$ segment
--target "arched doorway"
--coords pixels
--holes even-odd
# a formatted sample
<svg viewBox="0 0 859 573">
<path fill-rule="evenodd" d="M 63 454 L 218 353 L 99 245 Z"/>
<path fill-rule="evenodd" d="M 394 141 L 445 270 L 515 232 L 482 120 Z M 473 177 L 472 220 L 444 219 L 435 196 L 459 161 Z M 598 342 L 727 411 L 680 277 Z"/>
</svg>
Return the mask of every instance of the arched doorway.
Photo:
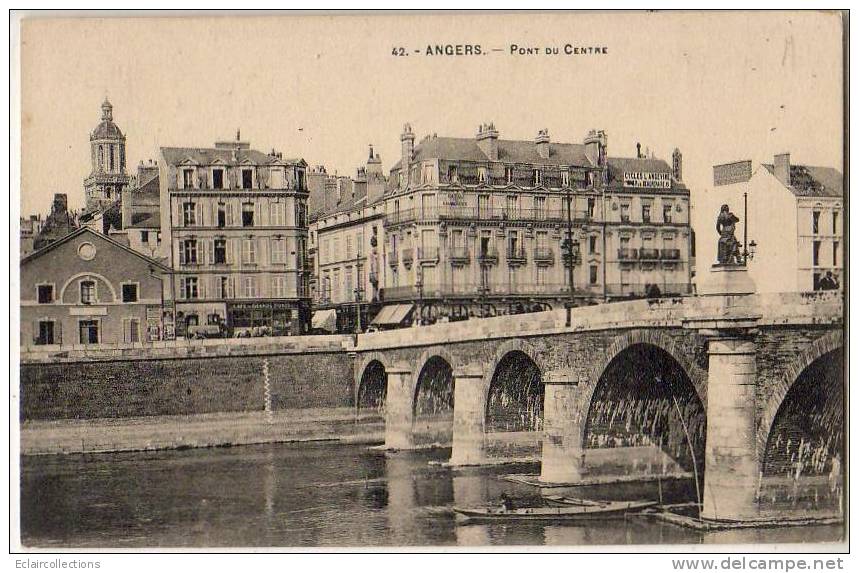
<svg viewBox="0 0 859 573">
<path fill-rule="evenodd" d="M 539 454 L 542 435 L 543 421 L 544 387 L 541 370 L 534 361 L 522 350 L 514 350 L 505 354 L 496 366 L 489 386 L 486 407 L 485 430 L 487 434 L 486 452 L 489 457 L 525 457 Z"/>
<path fill-rule="evenodd" d="M 387 388 L 387 375 L 383 364 L 377 360 L 372 360 L 365 368 L 360 380 L 356 404 L 358 411 L 383 411 L 385 403 Z"/>
<path fill-rule="evenodd" d="M 453 369 L 449 362 L 440 356 L 432 356 L 425 362 L 418 376 L 415 391 L 413 404 L 414 420 L 414 438 L 416 444 L 448 444 L 452 436 L 454 397 Z"/>
<path fill-rule="evenodd" d="M 785 506 L 812 509 L 839 506 L 843 477 L 844 401 L 843 349 L 837 349 L 819 357 L 803 370 L 787 392 L 772 422 L 763 455 L 762 474 L 764 479 L 759 496 L 762 505 L 777 508 Z"/>
<path fill-rule="evenodd" d="M 652 344 L 638 343 L 623 350 L 610 362 L 597 383 L 588 410 L 583 439 L 589 473 L 648 475 L 675 475 L 680 472 L 698 472 L 699 489 L 703 484 L 706 431 L 706 413 L 698 394 L 688 375 L 678 361 L 666 351 Z M 615 448 L 624 448 L 622 455 Z"/>
</svg>

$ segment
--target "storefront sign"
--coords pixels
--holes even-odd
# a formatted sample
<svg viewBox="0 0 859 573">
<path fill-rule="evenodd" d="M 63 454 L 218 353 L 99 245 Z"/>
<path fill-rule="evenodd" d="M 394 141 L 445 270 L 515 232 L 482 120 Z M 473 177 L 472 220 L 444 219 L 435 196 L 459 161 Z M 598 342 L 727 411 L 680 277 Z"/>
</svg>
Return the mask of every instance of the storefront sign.
<svg viewBox="0 0 859 573">
<path fill-rule="evenodd" d="M 228 305 L 228 310 L 233 311 L 264 310 L 262 311 L 283 310 L 290 310 L 294 308 L 293 303 L 275 302 L 257 302 L 253 303 L 232 303 Z"/>
<path fill-rule="evenodd" d="M 668 172 L 655 173 L 645 172 L 624 172 L 624 186 L 636 188 L 656 188 L 671 189 L 671 178 Z"/>
</svg>

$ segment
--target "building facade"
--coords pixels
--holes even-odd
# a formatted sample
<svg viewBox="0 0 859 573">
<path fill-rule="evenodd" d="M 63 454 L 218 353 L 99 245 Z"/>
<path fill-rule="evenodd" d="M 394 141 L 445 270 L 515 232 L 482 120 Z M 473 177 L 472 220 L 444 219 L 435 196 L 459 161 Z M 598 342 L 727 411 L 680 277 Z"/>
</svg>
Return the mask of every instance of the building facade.
<svg viewBox="0 0 859 573">
<path fill-rule="evenodd" d="M 141 344 L 172 337 L 165 330 L 171 314 L 170 270 L 158 262 L 132 250 L 112 239 L 87 227 L 82 227 L 23 258 L 21 262 L 21 346 L 116 344 Z"/>
<path fill-rule="evenodd" d="M 592 130 L 581 144 L 551 142 L 548 130 L 540 130 L 533 141 L 503 140 L 492 123 L 480 126 L 474 139 L 428 136 L 415 145 L 415 135 L 408 124 L 401 135 L 401 159 L 391 169 L 385 201 L 384 248 L 381 299 L 386 304 L 414 306 L 413 321 L 428 322 L 550 309 L 569 304 L 586 304 L 614 298 L 664 294 L 683 294 L 689 292 L 689 191 L 682 182 L 682 157 L 675 151 L 673 164 L 640 155 L 632 158 L 609 158 L 606 133 Z"/>
<path fill-rule="evenodd" d="M 32 215 L 28 218 L 20 217 L 20 256 L 25 256 L 34 250 L 35 241 L 41 231 L 43 225 L 43 221 L 41 215 Z"/>
<path fill-rule="evenodd" d="M 314 299 L 314 325 L 320 329 L 329 329 L 334 324 L 336 331 L 352 331 L 360 326 L 366 327 L 380 300 L 382 251 L 384 247 L 384 224 L 385 210 L 384 197 L 386 178 L 382 172 L 381 159 L 371 146 L 366 165 L 358 169 L 357 177 L 344 187 L 352 192 L 346 193 L 342 188 L 329 190 L 337 195 L 324 201 L 330 206 L 312 218 L 310 227 L 311 243 L 311 257 L 313 261 L 315 281 L 312 287 Z"/>
<path fill-rule="evenodd" d="M 839 170 L 828 167 L 792 164 L 789 153 L 775 155 L 773 164 L 757 164 L 748 160 L 713 166 L 714 187 L 702 194 L 696 208 L 694 223 L 697 229 L 713 229 L 721 206 L 726 203 L 739 220 L 735 237 L 751 251 L 750 244 L 754 241 L 754 253 L 748 262 L 749 273 L 759 292 L 806 292 L 833 287 L 822 279 L 829 273 L 838 288 L 843 288 L 844 258 L 844 208 L 843 175 Z M 714 232 L 698 232 L 698 282 L 705 280 L 705 274 L 717 259 L 717 236 Z"/>
<path fill-rule="evenodd" d="M 301 334 L 307 332 L 310 320 L 309 268 L 307 264 L 307 197 L 306 164 L 302 159 L 286 160 L 274 151 L 268 154 L 254 150 L 237 135 L 236 141 L 217 142 L 212 149 L 162 147 L 159 162 L 161 255 L 168 260 L 175 274 L 176 322 L 177 336 L 185 336 L 201 329 L 236 336 Z"/>
</svg>

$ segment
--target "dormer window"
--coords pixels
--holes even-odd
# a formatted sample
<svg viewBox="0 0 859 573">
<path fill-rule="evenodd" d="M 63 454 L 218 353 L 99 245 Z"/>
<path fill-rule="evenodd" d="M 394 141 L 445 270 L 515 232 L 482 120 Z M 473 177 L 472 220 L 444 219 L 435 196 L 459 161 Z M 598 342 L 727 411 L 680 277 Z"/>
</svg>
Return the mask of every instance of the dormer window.
<svg viewBox="0 0 859 573">
<path fill-rule="evenodd" d="M 514 179 L 514 170 L 513 166 L 505 166 L 505 179 L 507 184 L 512 184 Z"/>
<path fill-rule="evenodd" d="M 193 179 L 194 171 L 193 169 L 188 168 L 182 170 L 182 174 L 183 188 L 190 189 L 194 187 L 194 183 Z"/>
<path fill-rule="evenodd" d="M 487 183 L 487 168 L 485 167 L 478 167 L 478 182 L 481 183 Z"/>
<path fill-rule="evenodd" d="M 533 182 L 534 186 L 537 186 L 542 184 L 542 173 L 540 169 L 534 169 L 533 174 Z"/>
<path fill-rule="evenodd" d="M 241 170 L 242 180 L 242 189 L 253 189 L 253 169 L 248 168 L 244 168 Z"/>
<path fill-rule="evenodd" d="M 453 183 L 458 182 L 458 173 L 456 165 L 450 165 L 448 168 L 448 180 Z"/>
<path fill-rule="evenodd" d="M 561 178 L 562 186 L 565 187 L 569 187 L 570 185 L 570 174 L 569 170 L 562 170 L 561 173 Z"/>
<path fill-rule="evenodd" d="M 215 189 L 224 189 L 224 169 L 220 168 L 216 168 L 212 170 L 212 187 Z"/>
</svg>

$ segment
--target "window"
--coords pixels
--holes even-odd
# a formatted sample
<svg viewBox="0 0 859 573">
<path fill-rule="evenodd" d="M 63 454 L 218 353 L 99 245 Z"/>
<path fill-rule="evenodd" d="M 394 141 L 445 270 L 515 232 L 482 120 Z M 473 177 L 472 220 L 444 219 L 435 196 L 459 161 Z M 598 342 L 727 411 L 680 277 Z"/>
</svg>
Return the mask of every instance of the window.
<svg viewBox="0 0 859 573">
<path fill-rule="evenodd" d="M 89 305 L 96 303 L 96 283 L 91 280 L 85 280 L 80 282 L 80 300 L 81 304 Z"/>
<path fill-rule="evenodd" d="M 595 208 L 595 200 L 592 196 L 587 199 L 587 217 L 590 219 L 594 218 Z"/>
<path fill-rule="evenodd" d="M 820 211 L 813 211 L 812 216 L 812 231 L 815 235 L 819 233 L 819 227 Z"/>
<path fill-rule="evenodd" d="M 219 293 L 218 293 L 221 298 L 230 298 L 234 295 L 232 287 L 232 283 L 229 277 L 219 277 L 217 283 L 219 289 Z"/>
<path fill-rule="evenodd" d="M 54 288 L 53 285 L 37 285 L 37 299 L 39 304 L 48 304 L 54 302 L 54 297 L 53 292 Z"/>
<path fill-rule="evenodd" d="M 352 300 L 353 290 L 353 270 L 351 266 L 347 266 L 344 271 L 344 275 L 345 279 L 344 284 L 344 300 L 348 301 Z"/>
<path fill-rule="evenodd" d="M 271 242 L 271 263 L 276 264 L 281 264 L 286 263 L 286 240 L 282 238 L 273 238 Z"/>
<path fill-rule="evenodd" d="M 192 202 L 187 202 L 183 204 L 183 226 L 192 226 L 197 224 L 196 215 L 196 205 Z"/>
<path fill-rule="evenodd" d="M 489 217 L 490 199 L 490 195 L 478 195 L 478 217 Z"/>
<path fill-rule="evenodd" d="M 276 202 L 271 204 L 270 222 L 272 226 L 285 226 L 285 203 Z"/>
<path fill-rule="evenodd" d="M 197 299 L 199 295 L 198 286 L 198 279 L 195 277 L 182 277 L 180 284 L 180 293 L 184 299 Z"/>
<path fill-rule="evenodd" d="M 533 186 L 537 186 L 542 184 L 542 173 L 540 169 L 534 169 L 533 174 Z"/>
<path fill-rule="evenodd" d="M 38 345 L 42 345 L 55 344 L 55 338 L 54 334 L 55 324 L 53 321 L 49 321 L 39 321 L 37 336 L 34 342 Z"/>
<path fill-rule="evenodd" d="M 543 266 L 537 266 L 536 269 L 536 284 L 541 285 L 545 285 L 546 281 L 547 267 Z"/>
<path fill-rule="evenodd" d="M 144 243 L 148 243 L 149 241 L 149 231 L 143 230 L 145 231 L 141 231 L 141 242 Z"/>
<path fill-rule="evenodd" d="M 241 169 L 242 179 L 242 189 L 253 189 L 253 169 Z"/>
<path fill-rule="evenodd" d="M 351 259 L 352 255 L 353 243 L 351 234 L 347 234 L 345 244 L 345 259 Z"/>
<path fill-rule="evenodd" d="M 128 343 L 136 343 L 140 342 L 140 320 L 136 318 L 125 318 L 123 321 L 123 342 Z"/>
<path fill-rule="evenodd" d="M 227 243 L 226 239 L 222 238 L 216 238 L 214 241 L 213 255 L 215 264 L 227 264 Z"/>
<path fill-rule="evenodd" d="M 506 213 L 507 217 L 512 219 L 518 217 L 519 205 L 519 199 L 518 195 L 508 195 L 506 199 Z"/>
<path fill-rule="evenodd" d="M 83 320 L 79 322 L 79 342 L 82 344 L 98 344 L 99 340 L 99 324 L 97 320 Z"/>
<path fill-rule="evenodd" d="M 838 224 L 839 212 L 835 210 L 832 214 L 832 233 L 836 235 L 838 234 Z"/>
<path fill-rule="evenodd" d="M 591 254 L 595 254 L 597 251 L 597 236 L 589 236 L 588 241 L 588 252 Z"/>
<path fill-rule="evenodd" d="M 242 243 L 242 262 L 245 264 L 255 264 L 256 262 L 255 252 L 256 252 L 255 245 L 256 247 L 256 242 L 254 238 L 245 238 Z"/>
<path fill-rule="evenodd" d="M 569 170 L 565 170 L 561 171 L 561 182 L 563 187 L 569 187 L 570 183 L 570 174 Z"/>
<path fill-rule="evenodd" d="M 251 203 L 246 203 L 242 205 L 242 227 L 249 227 L 254 225 L 254 205 Z"/>
<path fill-rule="evenodd" d="M 535 196 L 534 199 L 535 217 L 540 220 L 544 219 L 546 215 L 546 209 L 545 211 L 546 201 L 546 197 L 542 196 Z"/>
<path fill-rule="evenodd" d="M 272 168 L 271 173 L 269 187 L 273 189 L 281 189 L 285 188 L 285 176 L 284 169 L 280 168 Z"/>
<path fill-rule="evenodd" d="M 508 184 L 512 184 L 514 179 L 514 170 L 513 166 L 505 166 L 505 179 L 507 183 Z"/>
<path fill-rule="evenodd" d="M 301 227 L 307 226 L 307 207 L 305 203 L 300 200 L 296 200 L 295 207 L 295 216 L 296 226 Z"/>
<path fill-rule="evenodd" d="M 450 165 L 448 168 L 448 179 L 449 181 L 454 183 L 458 182 L 458 177 L 457 166 L 455 165 Z"/>
<path fill-rule="evenodd" d="M 257 281 L 255 276 L 247 276 L 243 278 L 243 297 L 248 298 L 255 298 L 257 295 Z"/>
<path fill-rule="evenodd" d="M 833 242 L 832 259 L 832 267 L 839 267 L 839 242 Z"/>
<path fill-rule="evenodd" d="M 189 189 L 194 187 L 193 177 L 194 171 L 191 169 L 183 169 L 182 173 L 183 181 L 183 188 Z"/>
<path fill-rule="evenodd" d="M 598 266 L 592 264 L 589 269 L 589 283 L 592 285 L 597 284 L 598 280 Z"/>
<path fill-rule="evenodd" d="M 224 169 L 212 169 L 212 187 L 215 189 L 224 189 Z"/>
<path fill-rule="evenodd" d="M 480 166 L 482 167 L 478 167 L 478 182 L 481 183 L 487 183 L 488 178 L 487 177 L 487 171 L 486 167 Z"/>
<path fill-rule="evenodd" d="M 286 277 L 281 275 L 277 275 L 272 277 L 272 293 L 273 297 L 278 298 L 282 298 L 286 297 Z"/>
<path fill-rule="evenodd" d="M 187 239 L 179 243 L 179 253 L 180 265 L 193 264 L 198 264 L 197 249 L 197 243 L 196 239 Z"/>
<path fill-rule="evenodd" d="M 813 241 L 813 259 L 812 263 L 814 267 L 819 265 L 819 259 L 821 243 L 820 241 Z"/>
<path fill-rule="evenodd" d="M 132 284 L 122 284 L 122 302 L 127 303 L 132 303 L 138 301 L 138 286 L 136 283 Z"/>
<path fill-rule="evenodd" d="M 621 203 L 621 222 L 630 222 L 630 217 L 629 213 L 630 207 L 629 203 Z"/>
<path fill-rule="evenodd" d="M 666 223 L 672 223 L 672 205 L 669 203 L 664 203 L 663 206 L 663 221 Z"/>
<path fill-rule="evenodd" d="M 226 209 L 226 205 L 222 203 L 219 203 L 217 213 L 217 225 L 219 228 L 223 228 L 226 226 L 227 222 Z"/>
<path fill-rule="evenodd" d="M 642 204 L 642 221 L 645 223 L 651 223 L 651 204 Z"/>
<path fill-rule="evenodd" d="M 546 248 L 548 243 L 548 231 L 536 231 L 536 245 L 538 249 L 542 250 Z"/>
</svg>

